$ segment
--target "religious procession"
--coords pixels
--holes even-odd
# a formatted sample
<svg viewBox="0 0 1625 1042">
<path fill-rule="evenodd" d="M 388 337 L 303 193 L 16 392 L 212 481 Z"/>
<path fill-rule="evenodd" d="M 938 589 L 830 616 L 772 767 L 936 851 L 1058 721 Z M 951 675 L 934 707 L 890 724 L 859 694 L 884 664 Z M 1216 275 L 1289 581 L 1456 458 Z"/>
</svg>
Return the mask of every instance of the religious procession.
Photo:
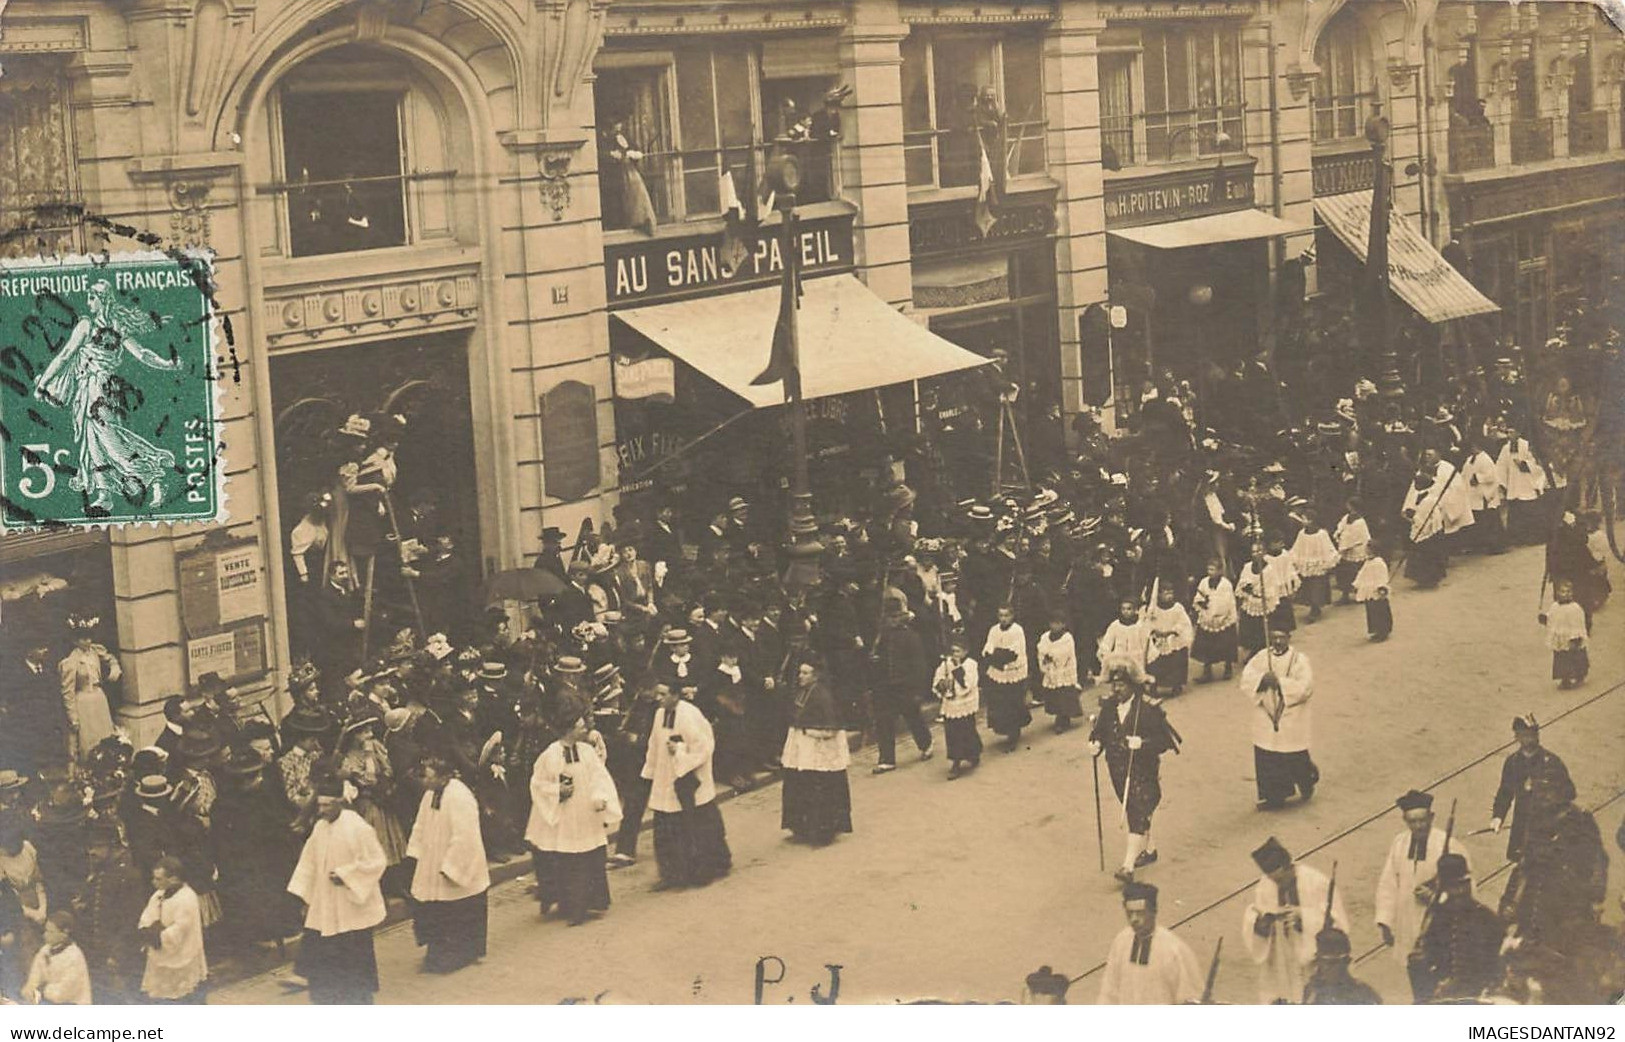
<svg viewBox="0 0 1625 1042">
<path fill-rule="evenodd" d="M 271 0 L 155 4 L 2 0 L 0 199 L 0 428 L 0 1005 L 92 1005 L 937 1003 L 1603 1005 L 1625 988 L 1623 632 L 1610 598 L 1625 561 L 1625 47 L 1599 4 L 1462 0 L 934 2 Z M 135 254 L 166 268 L 161 286 L 124 272 L 75 290 L 53 266 Z M 204 412 L 179 442 L 156 381 L 186 377 Z M 155 309 L 184 283 L 206 297 L 196 324 Z M 188 364 L 164 341 L 185 325 L 205 348 Z"/>
<path fill-rule="evenodd" d="M 202 1002 L 216 966 L 263 947 L 290 956 L 312 1002 L 369 1002 L 380 986 L 372 933 L 392 916 L 409 916 L 425 974 L 450 974 L 503 954 L 487 943 L 491 865 L 525 857 L 540 916 L 577 927 L 613 917 L 611 873 L 653 855 L 656 890 L 707 887 L 734 865 L 719 795 L 778 785 L 782 829 L 807 846 L 885 842 L 861 824 L 849 780 L 856 750 L 873 746 L 875 777 L 910 761 L 938 761 L 942 782 L 1002 771 L 1031 728 L 1081 736 L 1068 748 L 1093 771 L 1097 856 L 1112 859 L 1128 927 L 1112 942 L 1098 992 L 1101 1003 L 1211 1002 L 1201 958 L 1157 920 L 1159 844 L 1192 841 L 1154 828 L 1167 760 L 1207 735 L 1179 727 L 1184 703 L 1214 685 L 1250 717 L 1253 773 L 1257 814 L 1311 802 L 1322 784 L 1313 716 L 1318 672 L 1297 638 L 1329 615 L 1360 611 L 1369 642 L 1385 642 L 1410 622 L 1390 604 L 1401 585 L 1420 591 L 1521 544 L 1545 546 L 1540 640 L 1525 636 L 1521 658 L 1549 657 L 1554 690 L 1587 683 L 1589 635 L 1607 630 L 1609 544 L 1600 520 L 1519 425 L 1519 371 L 1507 362 L 1418 416 L 1363 382 L 1292 427 L 1263 357 L 1235 388 L 1272 406 L 1238 413 L 1208 406 L 1171 378 L 1147 386 L 1134 426 L 1115 438 L 1081 416 L 1077 452 L 1043 463 L 1029 489 L 961 501 L 894 482 L 862 514 L 825 521 L 815 567 L 775 553 L 773 536 L 742 495 L 723 502 L 690 534 L 669 505 L 605 531 L 546 531 L 534 568 L 492 578 L 484 606 L 452 603 L 432 577 L 453 547 L 413 558 L 404 547 L 437 543 L 432 531 L 361 531 L 368 499 L 394 486 L 387 425 L 303 518 L 290 541 L 309 656 L 291 677 L 292 709 L 278 722 L 242 712 L 216 677 L 166 701 L 159 739 L 138 750 L 112 725 L 103 688 L 121 673 L 93 618 L 70 617 L 66 633 L 30 635 L 9 675 L 0 831 L 6 885 L 0 983 L 9 1002 Z M 1413 1001 L 1603 1001 L 1619 984 L 1619 929 L 1601 921 L 1610 855 L 1559 754 L 1542 747 L 1540 710 L 1518 715 L 1499 785 L 1443 821 L 1430 793 L 1410 790 L 1394 801 L 1404 820 L 1377 878 L 1337 879 L 1269 836 L 1251 854 L 1260 875 L 1232 956 L 1257 964 L 1259 1002 L 1377 1002 L 1352 973 L 1348 890 L 1376 888 L 1374 923 L 1407 972 Z M 1506 836 L 1513 875 L 1495 909 L 1477 901 L 1462 838 L 1479 819 Z M 1106 851 L 1101 814 L 1123 818 L 1123 848 Z M 352 567 L 376 579 L 370 592 L 349 584 Z M 369 424 L 352 416 L 338 443 Z"/>
</svg>

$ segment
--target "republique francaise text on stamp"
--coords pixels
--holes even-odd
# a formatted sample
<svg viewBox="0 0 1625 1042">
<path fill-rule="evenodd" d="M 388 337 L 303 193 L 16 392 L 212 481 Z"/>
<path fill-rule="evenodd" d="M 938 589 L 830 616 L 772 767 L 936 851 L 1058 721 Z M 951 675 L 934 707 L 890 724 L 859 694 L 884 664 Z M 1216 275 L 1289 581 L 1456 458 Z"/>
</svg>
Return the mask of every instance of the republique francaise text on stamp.
<svg viewBox="0 0 1625 1042">
<path fill-rule="evenodd" d="M 152 521 L 219 521 L 225 512 L 213 345 L 214 316 L 207 290 L 213 275 L 207 254 L 146 252 L 0 262 L 0 480 L 4 532 L 56 525 L 97 525 Z"/>
</svg>

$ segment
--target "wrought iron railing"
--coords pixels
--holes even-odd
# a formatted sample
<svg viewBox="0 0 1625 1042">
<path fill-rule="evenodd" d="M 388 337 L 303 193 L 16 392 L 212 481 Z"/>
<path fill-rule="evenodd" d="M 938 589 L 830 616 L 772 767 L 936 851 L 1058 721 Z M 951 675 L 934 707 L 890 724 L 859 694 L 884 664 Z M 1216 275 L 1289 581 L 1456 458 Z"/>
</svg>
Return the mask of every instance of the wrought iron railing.
<svg viewBox="0 0 1625 1042">
<path fill-rule="evenodd" d="M 969 128 L 913 131 L 904 134 L 904 155 L 906 179 L 909 186 L 950 188 L 978 185 L 980 177 L 982 143 L 977 132 Z M 996 175 L 1002 162 L 1005 179 L 1044 172 L 1047 167 L 1046 150 L 1047 120 L 1006 122 L 1002 133 L 989 143 L 989 167 Z"/>
<path fill-rule="evenodd" d="M 1514 119 L 1511 123 L 1511 157 L 1514 164 L 1537 162 L 1553 158 L 1553 120 L 1548 117 L 1527 119 Z"/>
<path fill-rule="evenodd" d="M 718 216 L 731 205 L 723 179 L 731 180 L 732 195 L 748 213 L 762 194 L 762 183 L 770 159 L 785 151 L 798 160 L 801 181 L 797 196 L 799 205 L 829 201 L 839 196 L 838 143 L 807 140 L 784 140 L 737 147 L 684 151 L 647 151 L 634 165 L 647 190 L 655 224 L 666 224 Z M 624 230 L 639 223 L 632 198 L 626 190 L 625 174 L 615 159 L 602 154 L 600 186 L 604 230 Z"/>
<path fill-rule="evenodd" d="M 1451 126 L 1448 135 L 1449 169 L 1453 174 L 1489 168 L 1495 164 L 1493 127 L 1489 124 Z"/>
<path fill-rule="evenodd" d="M 1583 155 L 1604 152 L 1608 147 L 1608 110 L 1595 110 L 1586 112 L 1571 113 L 1569 120 L 1569 154 L 1574 155 Z"/>
<path fill-rule="evenodd" d="M 1143 121 L 1144 161 L 1155 163 L 1215 156 L 1245 151 L 1243 105 L 1232 105 L 1136 115 L 1136 119 Z"/>
</svg>

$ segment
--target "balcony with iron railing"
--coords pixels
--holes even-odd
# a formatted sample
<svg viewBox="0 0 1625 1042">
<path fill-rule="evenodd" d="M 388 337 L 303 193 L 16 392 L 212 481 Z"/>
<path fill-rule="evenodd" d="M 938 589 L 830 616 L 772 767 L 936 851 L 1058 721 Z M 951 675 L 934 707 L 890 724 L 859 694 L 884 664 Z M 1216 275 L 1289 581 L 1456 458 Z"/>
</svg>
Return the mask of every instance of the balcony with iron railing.
<svg viewBox="0 0 1625 1042">
<path fill-rule="evenodd" d="M 1511 159 L 1514 164 L 1534 163 L 1551 159 L 1553 155 L 1553 121 L 1550 117 L 1513 119 L 1510 125 L 1511 147 Z"/>
<path fill-rule="evenodd" d="M 839 196 L 839 147 L 837 143 L 807 140 L 779 140 L 751 145 L 687 151 L 648 151 L 634 164 L 647 189 L 655 223 L 661 225 L 721 216 L 732 200 L 725 200 L 724 176 L 730 180 L 733 195 L 748 213 L 760 190 L 769 160 L 785 152 L 797 159 L 801 177 L 797 200 L 799 205 L 831 201 Z M 613 231 L 631 228 L 636 223 L 622 177 L 613 174 L 612 160 L 607 158 L 600 183 L 604 230 Z"/>
<path fill-rule="evenodd" d="M 1495 166 L 1494 127 L 1485 122 L 1481 125 L 1454 125 L 1449 128 L 1448 135 L 1449 169 L 1451 173 L 1462 173 L 1489 168 Z"/>
<path fill-rule="evenodd" d="M 978 134 L 970 129 L 939 129 L 904 132 L 904 158 L 907 183 L 910 188 L 951 188 L 975 186 L 979 183 L 981 147 Z M 1001 161 L 1005 179 L 1044 174 L 1046 167 L 1047 120 L 1005 122 L 995 146 L 998 155 L 988 155 L 990 167 L 995 173 Z"/>
<path fill-rule="evenodd" d="M 1101 120 L 1102 158 L 1111 169 L 1147 164 L 1187 161 L 1245 152 L 1243 105 L 1127 115 L 1103 114 Z"/>
<path fill-rule="evenodd" d="M 1608 113 L 1605 109 L 1592 111 L 1571 113 L 1569 117 L 1569 155 L 1587 155 L 1607 151 L 1609 140 Z"/>
</svg>

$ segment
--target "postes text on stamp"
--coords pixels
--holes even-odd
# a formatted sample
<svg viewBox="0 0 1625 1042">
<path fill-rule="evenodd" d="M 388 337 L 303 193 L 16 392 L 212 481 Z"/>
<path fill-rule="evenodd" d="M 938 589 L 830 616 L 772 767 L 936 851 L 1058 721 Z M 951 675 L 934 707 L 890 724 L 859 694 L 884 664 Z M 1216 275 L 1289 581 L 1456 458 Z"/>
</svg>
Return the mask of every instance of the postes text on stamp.
<svg viewBox="0 0 1625 1042">
<path fill-rule="evenodd" d="M 4 531 L 63 525 L 98 525 L 151 521 L 216 521 L 224 518 L 224 496 L 218 433 L 209 260 L 205 254 L 144 252 L 0 263 L 0 488 Z"/>
</svg>

